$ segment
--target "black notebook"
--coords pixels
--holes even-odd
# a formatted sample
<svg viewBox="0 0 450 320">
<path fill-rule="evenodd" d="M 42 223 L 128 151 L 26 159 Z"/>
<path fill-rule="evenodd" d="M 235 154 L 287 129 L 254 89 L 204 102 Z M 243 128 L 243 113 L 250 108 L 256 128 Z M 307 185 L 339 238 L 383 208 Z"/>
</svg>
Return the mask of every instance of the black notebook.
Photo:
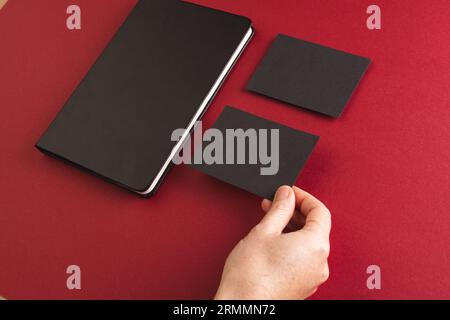
<svg viewBox="0 0 450 320">
<path fill-rule="evenodd" d="M 154 193 L 170 166 L 173 158 L 195 124 L 201 117 L 253 34 L 250 20 L 243 17 L 180 1 L 154 0 L 141 0 L 47 130 L 36 144 L 37 148 L 47 154 L 55 156 L 138 194 L 148 196 Z M 187 129 L 185 136 L 177 142 L 171 140 L 172 132 L 179 128 Z"/>
</svg>

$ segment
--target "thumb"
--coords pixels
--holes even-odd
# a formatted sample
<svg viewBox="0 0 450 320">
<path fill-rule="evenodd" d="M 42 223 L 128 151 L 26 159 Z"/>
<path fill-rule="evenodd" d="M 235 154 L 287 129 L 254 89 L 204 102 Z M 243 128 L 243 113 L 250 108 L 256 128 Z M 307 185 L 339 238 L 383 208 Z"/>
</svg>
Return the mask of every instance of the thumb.
<svg viewBox="0 0 450 320">
<path fill-rule="evenodd" d="M 266 230 L 270 232 L 281 233 L 287 225 L 291 219 L 295 210 L 295 198 L 294 193 L 291 187 L 287 186 L 281 186 L 277 191 L 271 207 L 270 209 L 260 223 L 260 225 Z"/>
</svg>

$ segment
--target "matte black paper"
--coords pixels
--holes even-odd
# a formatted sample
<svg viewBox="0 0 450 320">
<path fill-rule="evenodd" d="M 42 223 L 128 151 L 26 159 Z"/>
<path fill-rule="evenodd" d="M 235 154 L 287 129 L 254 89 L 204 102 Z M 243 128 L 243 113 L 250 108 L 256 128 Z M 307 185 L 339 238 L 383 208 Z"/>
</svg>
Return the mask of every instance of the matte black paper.
<svg viewBox="0 0 450 320">
<path fill-rule="evenodd" d="M 231 107 L 226 107 L 223 111 L 213 126 L 213 128 L 218 129 L 226 138 L 226 129 L 241 129 L 245 131 L 249 129 L 254 129 L 258 131 L 265 128 L 268 132 L 273 129 L 278 129 L 279 135 L 279 155 L 278 160 L 279 164 L 278 171 L 275 175 L 261 175 L 261 168 L 270 166 L 262 163 L 259 158 L 257 164 L 250 164 L 248 152 L 246 158 L 247 163 L 243 164 L 237 164 L 237 143 L 235 143 L 234 158 L 236 160 L 234 164 L 192 164 L 193 167 L 211 176 L 255 194 L 265 198 L 272 199 L 277 189 L 282 185 L 293 185 L 301 170 L 304 166 L 310 154 L 318 141 L 319 137 L 270 121 Z M 268 139 L 268 148 L 269 154 L 274 140 Z M 225 148 L 224 154 L 230 151 Z M 261 148 L 258 145 L 258 153 Z M 246 148 L 247 153 L 250 148 Z"/>
<path fill-rule="evenodd" d="M 274 41 L 268 52 L 258 67 L 247 87 L 248 90 L 257 93 L 300 107 L 334 117 L 339 117 L 370 63 L 370 59 L 348 53 L 280 34 Z"/>
<path fill-rule="evenodd" d="M 145 192 L 158 176 L 176 143 L 171 140 L 171 133 L 178 128 L 186 128 L 247 33 L 251 25 L 251 21 L 243 17 L 181 1 L 143 0 L 138 3 L 123 25 L 37 144 L 38 148 L 44 152 L 65 160 L 120 186 L 136 192 Z"/>
</svg>

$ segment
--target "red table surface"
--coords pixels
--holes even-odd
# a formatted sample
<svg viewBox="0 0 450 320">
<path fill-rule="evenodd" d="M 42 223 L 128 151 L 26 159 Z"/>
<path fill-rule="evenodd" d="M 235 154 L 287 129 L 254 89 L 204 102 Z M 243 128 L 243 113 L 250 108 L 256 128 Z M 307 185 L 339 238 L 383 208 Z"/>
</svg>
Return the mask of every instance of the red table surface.
<svg viewBox="0 0 450 320">
<path fill-rule="evenodd" d="M 313 299 L 345 298 L 377 299 L 384 298 L 450 298 L 450 166 L 450 107 L 449 102 L 450 72 L 450 6 L 448 0 L 418 1 L 375 1 L 382 9 L 382 30 L 370 31 L 366 26 L 368 1 L 352 0 L 332 1 L 280 0 L 196 0 L 200 4 L 251 17 L 257 30 L 255 36 L 204 118 L 209 127 L 226 105 L 233 105 L 260 116 L 321 136 L 321 140 L 296 183 L 323 200 L 332 211 L 333 227 L 331 238 L 330 278 Z M 33 146 L 134 6 L 136 0 L 10 0 L 0 13 L 0 294 L 8 298 L 84 298 L 189 299 L 212 298 L 218 285 L 224 261 L 230 250 L 262 217 L 259 198 L 183 166 L 173 168 L 154 199 L 144 200 L 38 152 Z M 278 32 L 371 58 L 373 62 L 340 119 L 335 120 L 246 92 L 246 83 Z M 80 5 L 82 12 L 82 31 L 69 31 L 66 27 L 66 7 L 74 3 Z M 69 291 L 66 287 L 66 267 L 72 264 L 80 265 L 82 272 L 82 290 Z M 382 290 L 368 290 L 366 268 L 373 263 L 381 267 Z"/>
</svg>

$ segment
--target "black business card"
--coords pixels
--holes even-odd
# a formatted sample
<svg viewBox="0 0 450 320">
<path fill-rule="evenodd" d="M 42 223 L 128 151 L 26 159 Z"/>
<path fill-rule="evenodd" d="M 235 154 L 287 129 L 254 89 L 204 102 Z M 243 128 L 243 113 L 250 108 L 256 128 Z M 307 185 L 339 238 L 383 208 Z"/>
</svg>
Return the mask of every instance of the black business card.
<svg viewBox="0 0 450 320">
<path fill-rule="evenodd" d="M 356 87 L 370 64 L 370 59 L 294 38 L 284 35 L 278 35 L 255 72 L 247 87 L 248 90 L 257 93 L 300 107 L 338 118 L 340 116 Z"/>
<path fill-rule="evenodd" d="M 238 187 L 265 198 L 272 199 L 278 187 L 282 185 L 293 185 L 300 172 L 317 142 L 319 137 L 270 121 L 231 107 L 225 107 L 223 111 L 211 129 L 203 134 L 202 151 L 201 163 L 191 163 L 192 167 L 206 174 Z"/>
</svg>

